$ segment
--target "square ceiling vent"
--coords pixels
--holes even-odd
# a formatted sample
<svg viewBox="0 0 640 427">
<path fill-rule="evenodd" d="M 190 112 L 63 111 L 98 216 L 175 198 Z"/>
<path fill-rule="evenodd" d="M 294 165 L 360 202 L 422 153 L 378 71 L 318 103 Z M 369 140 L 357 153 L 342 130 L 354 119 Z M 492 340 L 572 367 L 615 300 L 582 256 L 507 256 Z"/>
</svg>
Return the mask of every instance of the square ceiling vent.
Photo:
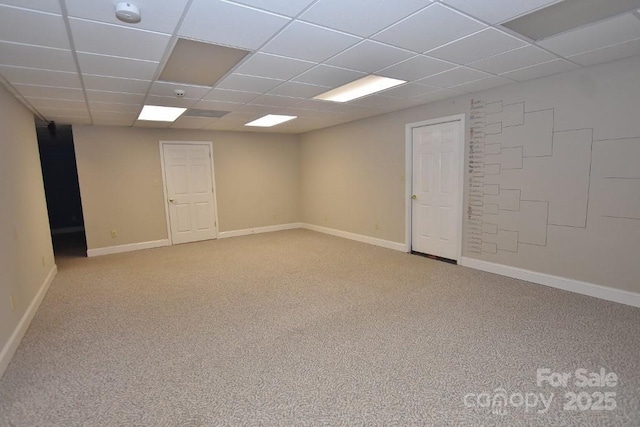
<svg viewBox="0 0 640 427">
<path fill-rule="evenodd" d="M 187 39 L 179 38 L 174 47 L 160 75 L 158 80 L 180 83 L 202 86 L 212 86 L 230 71 L 248 55 L 249 51 L 223 46 Z"/>
<path fill-rule="evenodd" d="M 230 112 L 226 111 L 211 110 L 195 109 L 188 109 L 182 116 L 196 117 L 207 118 L 220 118 L 224 116 Z"/>
</svg>

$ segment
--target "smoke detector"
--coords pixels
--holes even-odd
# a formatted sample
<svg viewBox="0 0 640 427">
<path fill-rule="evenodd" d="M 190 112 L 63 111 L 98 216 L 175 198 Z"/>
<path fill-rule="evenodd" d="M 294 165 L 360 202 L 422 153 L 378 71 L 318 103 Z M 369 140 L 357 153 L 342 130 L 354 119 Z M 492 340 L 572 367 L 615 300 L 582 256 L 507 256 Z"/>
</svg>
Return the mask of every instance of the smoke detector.
<svg viewBox="0 0 640 427">
<path fill-rule="evenodd" d="M 141 21 L 141 15 L 140 8 L 136 5 L 130 2 L 119 2 L 115 4 L 116 16 L 121 21 L 128 23 L 137 23 Z"/>
<path fill-rule="evenodd" d="M 175 92 L 176 97 L 181 98 L 185 96 L 186 92 L 183 90 L 177 89 L 173 91 Z"/>
</svg>

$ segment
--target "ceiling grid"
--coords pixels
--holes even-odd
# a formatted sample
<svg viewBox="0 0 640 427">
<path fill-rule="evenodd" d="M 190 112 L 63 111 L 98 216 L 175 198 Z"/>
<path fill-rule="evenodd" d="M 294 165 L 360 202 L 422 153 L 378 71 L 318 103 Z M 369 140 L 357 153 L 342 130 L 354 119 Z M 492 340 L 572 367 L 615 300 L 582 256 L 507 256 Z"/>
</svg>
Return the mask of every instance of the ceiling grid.
<svg viewBox="0 0 640 427">
<path fill-rule="evenodd" d="M 262 128 L 258 131 L 298 133 L 407 108 L 439 100 L 640 54 L 640 1 L 624 0 L 636 8 L 609 17 L 535 41 L 501 25 L 516 18 L 522 19 L 563 2 L 556 0 L 356 0 L 177 0 L 161 3 L 151 0 L 133 0 L 143 15 L 140 23 L 128 24 L 115 18 L 114 0 L 0 0 L 0 82 L 40 118 L 58 123 L 230 130 L 253 130 L 243 125 L 268 113 L 299 117 L 273 128 Z M 176 43 L 180 37 L 245 50 L 251 52 L 212 86 L 198 86 L 157 80 Z M 341 104 L 313 99 L 317 95 L 371 74 L 408 81 L 404 85 Z M 144 104 L 229 112 L 221 117 L 183 117 L 168 125 L 136 120 Z M 174 90 L 184 90 L 184 97 L 176 97 Z"/>
</svg>

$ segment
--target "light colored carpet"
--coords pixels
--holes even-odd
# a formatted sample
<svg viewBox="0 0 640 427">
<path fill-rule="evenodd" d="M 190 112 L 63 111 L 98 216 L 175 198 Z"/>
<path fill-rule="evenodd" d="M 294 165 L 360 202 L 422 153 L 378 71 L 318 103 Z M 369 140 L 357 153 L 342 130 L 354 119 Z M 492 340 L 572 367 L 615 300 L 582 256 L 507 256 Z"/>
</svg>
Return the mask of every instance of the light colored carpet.
<svg viewBox="0 0 640 427">
<path fill-rule="evenodd" d="M 0 426 L 63 426 L 318 425 L 352 426 L 423 425 L 640 425 L 640 309 L 629 307 L 304 230 L 282 232 L 197 243 L 87 259 L 59 259 L 59 273 L 0 384 Z M 491 413 L 493 408 L 464 406 L 465 394 L 492 393 L 502 387 L 510 398 L 516 393 L 555 393 L 548 413 L 507 405 L 505 415 Z M 576 388 L 573 376 L 566 387 L 536 386 L 536 369 L 549 368 L 552 372 L 599 371 L 601 367 L 618 375 L 618 386 L 611 388 Z M 564 411 L 565 393 L 614 391 L 617 408 L 611 411 Z M 477 404 L 477 398 L 467 396 L 468 402 Z"/>
</svg>

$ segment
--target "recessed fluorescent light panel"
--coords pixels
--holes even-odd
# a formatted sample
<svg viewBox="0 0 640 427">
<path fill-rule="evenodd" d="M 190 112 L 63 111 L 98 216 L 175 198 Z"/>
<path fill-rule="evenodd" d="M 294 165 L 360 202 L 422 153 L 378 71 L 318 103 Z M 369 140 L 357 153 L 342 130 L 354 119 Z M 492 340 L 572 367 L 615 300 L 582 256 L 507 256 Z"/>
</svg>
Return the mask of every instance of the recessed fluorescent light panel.
<svg viewBox="0 0 640 427">
<path fill-rule="evenodd" d="M 640 0 L 565 0 L 501 24 L 503 26 L 536 41 L 611 17 L 622 13 L 631 12 L 640 7 Z"/>
<path fill-rule="evenodd" d="M 347 84 L 314 97 L 314 99 L 324 100 L 336 102 L 347 102 L 356 99 L 384 90 L 406 83 L 406 81 L 373 75 L 369 75 L 360 79 Z"/>
<path fill-rule="evenodd" d="M 245 126 L 264 127 L 271 127 L 297 118 L 297 116 L 277 115 L 273 115 L 269 114 L 253 121 L 249 123 L 245 124 Z"/>
<path fill-rule="evenodd" d="M 181 115 L 186 111 L 186 108 L 171 107 L 159 106 L 148 105 L 144 105 L 142 110 L 137 120 L 154 121 L 173 122 Z"/>
</svg>

